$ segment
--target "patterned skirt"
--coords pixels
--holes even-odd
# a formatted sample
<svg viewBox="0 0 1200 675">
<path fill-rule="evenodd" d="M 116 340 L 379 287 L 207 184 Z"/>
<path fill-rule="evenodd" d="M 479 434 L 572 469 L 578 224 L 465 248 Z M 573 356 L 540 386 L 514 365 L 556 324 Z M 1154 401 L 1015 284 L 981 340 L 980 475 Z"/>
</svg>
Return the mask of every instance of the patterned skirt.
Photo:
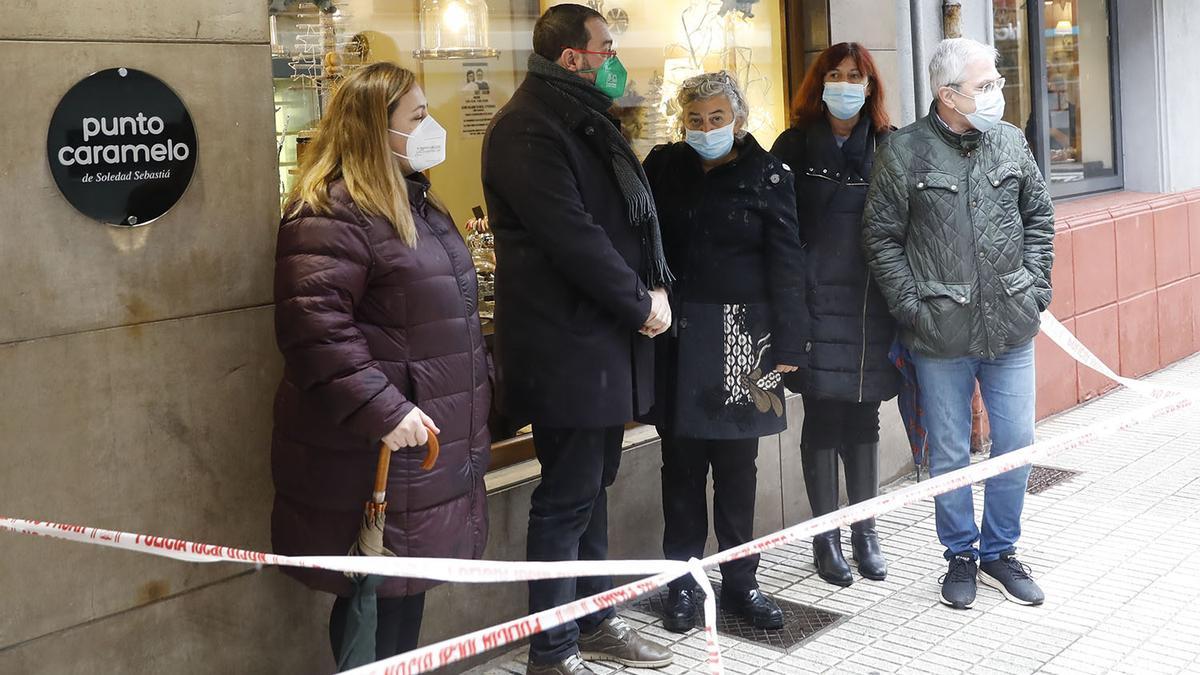
<svg viewBox="0 0 1200 675">
<path fill-rule="evenodd" d="M 658 358 L 669 360 L 659 364 L 658 375 L 666 380 L 659 389 L 667 422 L 677 434 L 684 437 L 718 439 L 750 438 L 776 434 L 787 428 L 782 377 L 776 372 L 771 348 L 770 313 L 768 304 L 709 304 L 684 302 L 678 306 L 675 318 L 677 324 L 676 335 L 658 351 Z"/>
</svg>

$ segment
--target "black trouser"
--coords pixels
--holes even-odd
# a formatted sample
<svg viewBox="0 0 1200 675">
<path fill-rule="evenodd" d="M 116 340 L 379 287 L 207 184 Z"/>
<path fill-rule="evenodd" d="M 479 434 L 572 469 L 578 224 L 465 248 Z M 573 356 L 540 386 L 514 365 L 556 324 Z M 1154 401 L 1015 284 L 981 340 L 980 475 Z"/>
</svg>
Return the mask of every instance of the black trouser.
<svg viewBox="0 0 1200 675">
<path fill-rule="evenodd" d="M 804 414 L 801 445 L 811 448 L 840 448 L 848 446 L 875 443 L 879 442 L 879 414 L 880 402 L 859 402 L 831 400 L 803 396 Z"/>
<path fill-rule="evenodd" d="M 879 402 L 857 402 L 822 399 L 807 396 L 803 398 L 805 413 L 802 431 L 801 454 L 807 492 L 814 517 L 837 510 L 839 504 L 838 473 L 837 465 L 839 455 L 844 470 L 849 504 L 857 503 L 876 496 L 878 489 Z M 873 519 L 854 524 L 873 527 Z"/>
<path fill-rule="evenodd" d="M 541 481 L 532 494 L 526 557 L 531 561 L 586 560 L 606 560 L 608 547 L 606 490 L 614 482 L 619 466 L 624 428 L 620 426 L 598 429 L 552 429 L 534 425 L 533 434 L 536 454 L 541 466 Z M 579 633 L 591 633 L 606 619 L 616 614 L 609 608 L 532 636 L 530 642 L 530 659 L 536 663 L 549 663 L 562 660 L 576 652 Z M 608 590 L 612 587 L 611 577 L 583 577 L 578 579 L 554 579 L 529 582 L 529 606 L 531 614 Z"/>
<path fill-rule="evenodd" d="M 415 649 L 418 643 L 425 599 L 425 592 L 414 595 L 377 599 L 378 622 L 376 632 L 376 660 L 387 658 Z M 348 612 L 351 605 L 350 598 L 338 596 L 334 602 L 330 617 L 329 632 L 331 646 L 336 659 L 341 650 L 341 644 Z"/>
<path fill-rule="evenodd" d="M 714 492 L 713 509 L 714 528 L 720 550 L 736 547 L 753 539 L 754 512 L 756 493 L 756 461 L 759 439 L 714 440 L 682 438 L 660 429 L 663 459 L 662 474 L 663 509 L 665 522 L 663 544 L 665 558 L 675 560 L 702 559 L 708 534 L 707 482 L 709 467 L 712 467 Z M 721 565 L 724 590 L 736 592 L 757 588 L 756 573 L 760 556 L 753 555 Z M 695 583 L 690 577 L 683 577 L 672 582 L 673 588 L 689 588 Z"/>
</svg>

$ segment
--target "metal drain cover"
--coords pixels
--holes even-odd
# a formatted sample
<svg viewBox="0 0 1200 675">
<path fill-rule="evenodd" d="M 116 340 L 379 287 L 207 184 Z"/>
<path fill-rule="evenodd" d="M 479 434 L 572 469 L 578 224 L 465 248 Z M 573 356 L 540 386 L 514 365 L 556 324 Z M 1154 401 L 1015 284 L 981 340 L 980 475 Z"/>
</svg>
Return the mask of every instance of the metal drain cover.
<svg viewBox="0 0 1200 675">
<path fill-rule="evenodd" d="M 721 611 L 719 596 L 720 584 L 712 584 L 718 596 L 718 632 L 787 654 L 808 638 L 846 618 L 844 615 L 813 607 L 788 601 L 777 597 L 772 597 L 784 612 L 784 626 L 777 630 L 767 630 L 756 628 L 739 616 Z M 634 609 L 660 618 L 669 592 L 665 589 L 656 594 L 645 596 L 631 604 Z"/>
<path fill-rule="evenodd" d="M 1038 494 L 1081 473 L 1073 470 L 1036 465 L 1032 465 L 1027 484 L 1026 494 Z M 975 485 L 981 486 L 985 485 L 986 481 L 978 481 Z"/>
<path fill-rule="evenodd" d="M 1033 465 L 1030 473 L 1026 490 L 1027 494 L 1036 494 L 1080 474 L 1076 471 L 1037 465 Z"/>
</svg>

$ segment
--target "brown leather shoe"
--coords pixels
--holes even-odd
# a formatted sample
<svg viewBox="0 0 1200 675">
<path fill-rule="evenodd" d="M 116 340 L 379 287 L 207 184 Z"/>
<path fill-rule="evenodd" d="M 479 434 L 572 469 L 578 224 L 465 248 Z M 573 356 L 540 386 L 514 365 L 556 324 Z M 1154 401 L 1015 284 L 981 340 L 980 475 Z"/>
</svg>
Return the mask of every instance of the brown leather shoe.
<svg viewBox="0 0 1200 675">
<path fill-rule="evenodd" d="M 646 668 L 660 668 L 669 665 L 673 660 L 673 653 L 666 647 L 642 637 L 620 617 L 613 617 L 604 621 L 594 633 L 579 636 L 578 643 L 582 657 L 587 660 L 616 662 L 626 666 Z"/>
<path fill-rule="evenodd" d="M 590 669 L 578 654 L 573 654 L 560 661 L 548 664 L 535 664 L 531 662 L 527 665 L 526 675 L 596 675 L 594 671 Z"/>
</svg>

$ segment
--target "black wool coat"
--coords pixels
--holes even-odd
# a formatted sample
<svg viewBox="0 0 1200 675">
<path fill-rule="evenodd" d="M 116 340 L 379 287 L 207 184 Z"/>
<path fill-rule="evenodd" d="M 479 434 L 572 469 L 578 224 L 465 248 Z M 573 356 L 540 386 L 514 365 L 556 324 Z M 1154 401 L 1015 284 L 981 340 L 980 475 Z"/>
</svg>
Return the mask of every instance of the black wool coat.
<svg viewBox="0 0 1200 675">
<path fill-rule="evenodd" d="M 807 371 L 787 378 L 788 388 L 814 398 L 859 402 L 888 400 L 899 392 L 899 373 L 887 356 L 896 334 L 895 322 L 866 265 L 861 246 L 862 218 L 877 144 L 883 142 L 885 135 L 872 130 L 869 119 L 863 118 L 840 148 L 826 119 L 804 128 L 787 129 L 776 141 L 771 152 L 796 172 L 795 190 L 801 235 L 809 253 L 807 307 L 811 318 L 812 350 Z"/>
<path fill-rule="evenodd" d="M 807 358 L 807 310 L 804 304 L 805 256 L 798 233 L 791 173 L 749 134 L 738 142 L 736 159 L 704 173 L 699 155 L 684 142 L 656 147 L 644 162 L 660 215 L 667 261 L 677 278 L 672 295 L 672 309 L 676 324 L 670 334 L 658 337 L 656 410 L 644 419 L 683 437 L 716 439 L 751 438 L 782 432 L 786 427 L 783 379 L 773 370 L 777 364 L 804 366 Z"/>
<path fill-rule="evenodd" d="M 482 178 L 497 254 L 494 356 L 499 410 L 516 421 L 560 428 L 596 428 L 625 424 L 653 404 L 653 344 L 638 332 L 651 312 L 651 301 L 644 280 L 649 262 L 643 252 L 643 230 L 633 225 L 615 176 L 604 130 L 582 104 L 564 96 L 536 75 L 529 75 L 492 121 L 484 140 Z"/>
</svg>

